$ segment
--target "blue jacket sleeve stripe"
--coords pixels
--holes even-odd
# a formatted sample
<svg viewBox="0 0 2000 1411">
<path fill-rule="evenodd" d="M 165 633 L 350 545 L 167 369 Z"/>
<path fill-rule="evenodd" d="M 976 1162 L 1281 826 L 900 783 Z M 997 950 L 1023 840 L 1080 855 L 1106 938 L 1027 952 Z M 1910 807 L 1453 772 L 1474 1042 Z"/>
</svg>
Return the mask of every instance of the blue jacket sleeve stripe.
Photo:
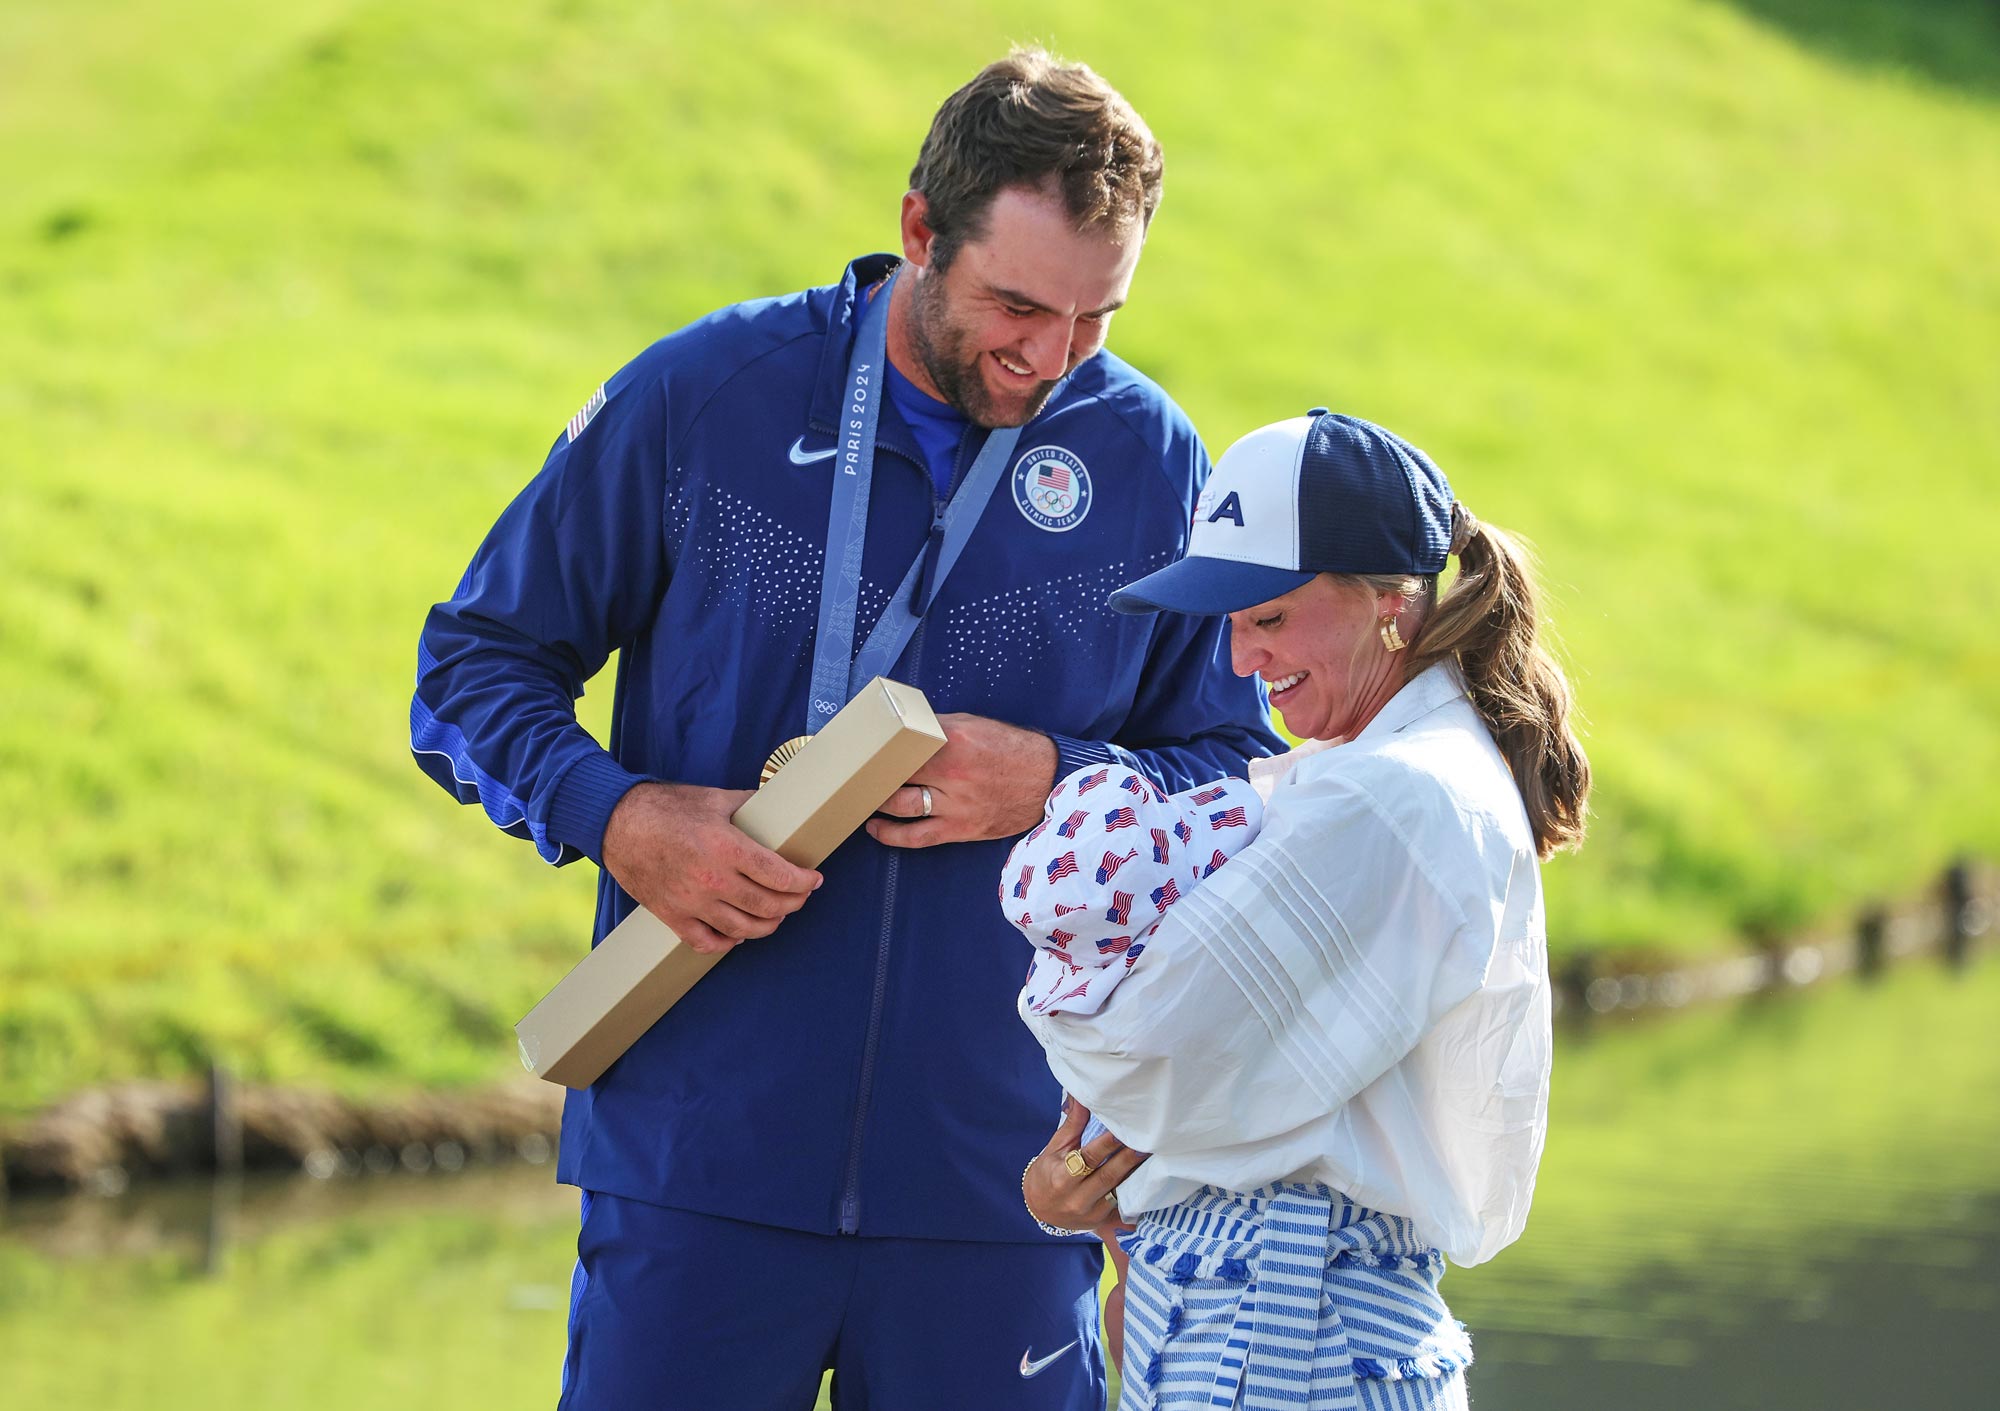
<svg viewBox="0 0 2000 1411">
<path fill-rule="evenodd" d="M 411 708 L 411 749 L 420 768 L 464 804 L 479 803 L 495 826 L 511 835 L 532 842 L 543 859 L 556 866 L 572 859 L 569 848 L 549 838 L 546 828 L 530 820 L 524 801 L 472 760 L 466 738 L 458 728 L 440 720 L 420 696 L 413 696 Z M 421 640 L 418 646 L 419 676 L 433 669 L 437 663 Z"/>
</svg>

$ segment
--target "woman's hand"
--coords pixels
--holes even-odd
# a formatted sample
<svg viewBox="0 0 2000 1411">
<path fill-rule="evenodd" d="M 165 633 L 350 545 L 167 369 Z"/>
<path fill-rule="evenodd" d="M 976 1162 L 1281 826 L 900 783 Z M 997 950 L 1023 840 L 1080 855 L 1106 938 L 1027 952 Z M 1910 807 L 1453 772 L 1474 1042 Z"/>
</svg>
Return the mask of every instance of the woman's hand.
<svg viewBox="0 0 2000 1411">
<path fill-rule="evenodd" d="M 1028 1168 L 1023 1181 L 1023 1195 L 1030 1212 L 1043 1223 L 1074 1231 L 1094 1231 L 1109 1240 L 1113 1228 L 1123 1226 L 1114 1190 L 1150 1154 L 1131 1150 L 1107 1130 L 1082 1149 L 1090 1170 L 1080 1177 L 1069 1172 L 1066 1157 L 1078 1148 L 1078 1140 L 1091 1115 L 1076 1099 L 1065 1097 L 1065 1115 L 1047 1145 Z"/>
</svg>

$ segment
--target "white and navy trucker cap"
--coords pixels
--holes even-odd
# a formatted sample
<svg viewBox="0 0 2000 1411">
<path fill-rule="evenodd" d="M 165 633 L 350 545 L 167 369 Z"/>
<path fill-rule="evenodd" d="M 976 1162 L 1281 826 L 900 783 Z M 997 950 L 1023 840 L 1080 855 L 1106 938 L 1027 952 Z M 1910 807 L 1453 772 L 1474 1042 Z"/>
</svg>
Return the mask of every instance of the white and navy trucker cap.
<svg viewBox="0 0 2000 1411">
<path fill-rule="evenodd" d="M 1112 593 L 1109 606 L 1124 613 L 1226 614 L 1272 600 L 1309 582 L 1317 573 L 1433 575 L 1444 568 L 1450 544 L 1453 497 L 1445 476 L 1425 454 L 1398 436 L 1371 423 L 1320 409 L 1249 432 L 1225 452 L 1198 499 L 1187 550 L 1181 559 Z"/>
</svg>

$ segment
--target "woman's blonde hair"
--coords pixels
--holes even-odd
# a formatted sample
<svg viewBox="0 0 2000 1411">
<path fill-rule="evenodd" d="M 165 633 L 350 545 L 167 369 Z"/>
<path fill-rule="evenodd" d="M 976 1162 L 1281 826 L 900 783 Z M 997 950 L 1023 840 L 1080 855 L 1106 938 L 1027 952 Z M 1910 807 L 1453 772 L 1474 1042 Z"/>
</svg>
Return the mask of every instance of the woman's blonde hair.
<svg viewBox="0 0 2000 1411">
<path fill-rule="evenodd" d="M 1459 504 L 1452 510 L 1452 551 L 1459 559 L 1459 571 L 1441 599 L 1436 596 L 1436 579 L 1402 575 L 1355 575 L 1376 592 L 1401 594 L 1424 611 L 1408 650 L 1407 679 L 1439 661 L 1454 661 L 1464 678 L 1470 699 L 1488 725 L 1522 795 L 1540 858 L 1581 845 L 1586 829 L 1591 767 L 1572 725 L 1573 693 L 1561 668 L 1538 638 L 1538 591 L 1528 550 L 1504 530 L 1481 523 Z"/>
</svg>

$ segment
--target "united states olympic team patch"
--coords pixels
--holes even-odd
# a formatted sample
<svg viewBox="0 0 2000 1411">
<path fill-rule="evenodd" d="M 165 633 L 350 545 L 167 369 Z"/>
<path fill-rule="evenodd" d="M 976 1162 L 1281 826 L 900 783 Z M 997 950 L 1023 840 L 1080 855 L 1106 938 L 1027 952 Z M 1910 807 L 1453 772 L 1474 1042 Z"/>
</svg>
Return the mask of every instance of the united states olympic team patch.
<svg viewBox="0 0 2000 1411">
<path fill-rule="evenodd" d="M 1054 446 L 1041 446 L 1024 453 L 1017 462 L 1012 475 L 1013 494 L 1018 508 L 1028 521 L 1049 532 L 1066 532 L 1081 522 L 1089 511 L 1092 495 L 1091 477 L 1082 461 L 1068 450 Z"/>
</svg>

